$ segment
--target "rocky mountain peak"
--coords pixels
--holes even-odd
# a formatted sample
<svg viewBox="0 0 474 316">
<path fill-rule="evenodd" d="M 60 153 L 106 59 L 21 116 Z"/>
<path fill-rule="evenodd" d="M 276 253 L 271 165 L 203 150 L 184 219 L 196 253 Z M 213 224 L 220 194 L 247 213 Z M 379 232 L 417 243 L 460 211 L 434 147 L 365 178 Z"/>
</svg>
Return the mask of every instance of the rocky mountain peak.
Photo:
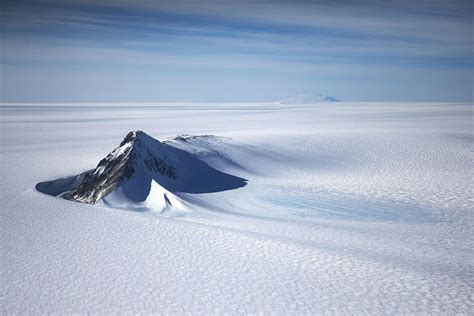
<svg viewBox="0 0 474 316">
<path fill-rule="evenodd" d="M 116 188 L 122 181 L 129 180 L 133 177 L 137 170 L 145 168 L 147 172 L 158 173 L 171 179 L 177 179 L 177 172 L 175 168 L 168 163 L 165 153 L 161 150 L 157 156 L 156 146 L 164 145 L 162 143 L 152 138 L 142 131 L 131 131 L 127 135 L 120 144 L 120 145 L 99 162 L 96 168 L 86 175 L 79 187 L 75 190 L 64 194 L 64 198 L 90 204 L 96 204 L 100 199 L 108 194 Z M 153 146 L 155 148 L 149 149 Z"/>
</svg>

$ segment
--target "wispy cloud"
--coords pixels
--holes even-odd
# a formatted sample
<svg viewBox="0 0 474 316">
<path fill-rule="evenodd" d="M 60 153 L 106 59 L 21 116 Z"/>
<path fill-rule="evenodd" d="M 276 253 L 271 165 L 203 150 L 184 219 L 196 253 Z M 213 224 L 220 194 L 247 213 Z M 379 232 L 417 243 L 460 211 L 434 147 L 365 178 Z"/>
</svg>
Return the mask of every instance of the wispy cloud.
<svg viewBox="0 0 474 316">
<path fill-rule="evenodd" d="M 186 70 L 199 73 L 204 77 L 217 70 L 222 77 L 245 73 L 252 80 L 258 80 L 251 72 L 266 72 L 288 78 L 288 86 L 303 82 L 307 85 L 319 83 L 329 74 L 333 74 L 331 90 L 351 90 L 346 87 L 337 88 L 337 73 L 342 79 L 351 77 L 368 78 L 385 70 L 386 77 L 411 73 L 419 77 L 421 72 L 450 77 L 464 87 L 462 99 L 470 98 L 465 73 L 473 70 L 472 53 L 472 4 L 468 1 L 425 1 L 416 2 L 400 1 L 389 5 L 374 1 L 343 2 L 337 1 L 298 2 L 292 1 L 178 1 L 104 1 L 68 0 L 64 1 L 1 1 L 0 23 L 2 28 L 2 65 L 12 67 L 61 68 L 63 74 L 73 75 L 79 67 L 82 71 L 89 69 L 91 77 L 99 70 L 112 72 L 118 69 L 134 71 L 164 71 L 177 74 Z M 372 92 L 372 98 L 383 98 L 383 93 Z M 364 96 L 348 94 L 349 98 L 359 99 Z M 439 80 L 427 77 L 427 82 Z M 388 86 L 393 81 L 386 80 Z"/>
</svg>

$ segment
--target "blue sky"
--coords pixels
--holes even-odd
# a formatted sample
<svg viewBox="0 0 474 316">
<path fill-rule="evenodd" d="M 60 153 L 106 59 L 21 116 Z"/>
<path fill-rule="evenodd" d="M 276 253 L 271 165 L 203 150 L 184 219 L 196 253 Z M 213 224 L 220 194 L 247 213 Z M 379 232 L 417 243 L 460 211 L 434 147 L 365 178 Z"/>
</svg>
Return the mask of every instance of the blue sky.
<svg viewBox="0 0 474 316">
<path fill-rule="evenodd" d="M 95 1 L 79 0 L 39 1 L 0 1 L 1 47 L 1 102 L 179 102 L 274 101 L 305 91 L 324 93 L 346 101 L 473 101 L 473 6 L 471 1 L 231 1 L 159 1 L 137 0 Z"/>
</svg>

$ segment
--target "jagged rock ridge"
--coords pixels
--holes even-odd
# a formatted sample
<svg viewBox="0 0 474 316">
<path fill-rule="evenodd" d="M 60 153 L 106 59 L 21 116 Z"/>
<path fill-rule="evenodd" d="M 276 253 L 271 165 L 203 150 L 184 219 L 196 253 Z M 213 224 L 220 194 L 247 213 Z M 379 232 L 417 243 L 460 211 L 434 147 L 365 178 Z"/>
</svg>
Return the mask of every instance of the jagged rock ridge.
<svg viewBox="0 0 474 316">
<path fill-rule="evenodd" d="M 178 177 L 176 168 L 166 161 L 167 157 L 158 157 L 151 152 L 147 147 L 147 139 L 148 135 L 141 131 L 131 131 L 124 139 L 118 147 L 101 160 L 95 169 L 86 175 L 79 186 L 76 190 L 64 193 L 62 197 L 68 199 L 90 204 L 95 204 L 102 198 L 111 192 L 125 180 L 130 180 L 134 174 L 138 166 L 138 162 L 142 160 L 148 170 L 174 180 Z M 159 141 L 155 140 L 157 144 L 161 144 Z"/>
</svg>

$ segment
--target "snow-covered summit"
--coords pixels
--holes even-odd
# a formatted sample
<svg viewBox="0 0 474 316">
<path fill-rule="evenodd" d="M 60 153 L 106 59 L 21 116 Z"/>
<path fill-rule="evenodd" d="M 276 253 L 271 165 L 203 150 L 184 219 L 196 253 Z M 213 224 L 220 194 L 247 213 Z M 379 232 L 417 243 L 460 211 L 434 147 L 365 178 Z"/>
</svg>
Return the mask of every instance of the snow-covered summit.
<svg viewBox="0 0 474 316">
<path fill-rule="evenodd" d="M 341 102 L 341 101 L 331 96 L 321 94 L 317 93 L 308 92 L 304 92 L 290 98 L 280 101 L 281 104 L 310 104 L 324 102 Z"/>
<path fill-rule="evenodd" d="M 70 179 L 61 179 L 40 184 L 38 188 L 43 192 L 61 196 L 66 199 L 89 204 L 101 203 L 114 207 L 120 207 L 134 209 L 149 209 L 162 211 L 167 208 L 185 204 L 177 194 L 181 192 L 188 193 L 209 193 L 238 188 L 246 184 L 246 180 L 220 171 L 210 166 L 184 148 L 174 146 L 172 142 L 161 142 L 141 131 L 130 131 L 120 144 L 120 145 L 99 162 L 95 169 L 77 176 Z"/>
</svg>

